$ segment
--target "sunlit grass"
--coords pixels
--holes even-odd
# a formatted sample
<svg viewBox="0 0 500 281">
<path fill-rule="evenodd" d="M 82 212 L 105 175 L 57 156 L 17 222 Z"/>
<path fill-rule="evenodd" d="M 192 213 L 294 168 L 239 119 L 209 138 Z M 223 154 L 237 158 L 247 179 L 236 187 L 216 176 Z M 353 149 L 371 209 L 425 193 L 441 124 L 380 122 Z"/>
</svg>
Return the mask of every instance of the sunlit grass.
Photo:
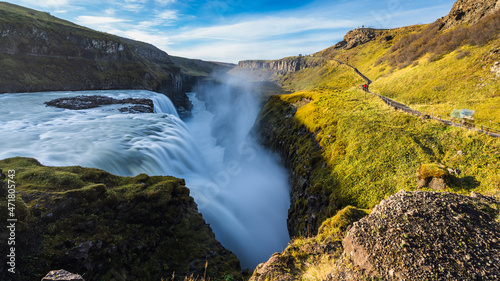
<svg viewBox="0 0 500 281">
<path fill-rule="evenodd" d="M 331 175 L 339 184 L 340 188 L 331 188 L 332 196 L 341 200 L 346 204 L 354 204 L 359 207 L 370 208 L 386 197 L 400 189 L 416 189 L 416 171 L 423 163 L 441 163 L 448 167 L 457 168 L 463 171 L 462 178 L 474 177 L 479 184 L 465 188 L 449 187 L 455 191 L 467 193 L 471 190 L 481 190 L 493 194 L 498 193 L 500 178 L 496 171 L 500 168 L 500 141 L 495 139 L 459 128 L 452 128 L 433 121 L 424 121 L 417 117 L 393 110 L 377 98 L 366 94 L 356 86 L 343 90 L 321 88 L 280 96 L 283 101 L 292 104 L 304 99 L 312 101 L 297 109 L 295 117 L 307 127 L 309 131 L 314 133 L 316 139 L 324 149 L 323 155 L 331 169 Z M 468 157 L 456 156 L 459 150 L 466 151 Z M 349 74 L 343 72 L 340 76 Z"/>
</svg>

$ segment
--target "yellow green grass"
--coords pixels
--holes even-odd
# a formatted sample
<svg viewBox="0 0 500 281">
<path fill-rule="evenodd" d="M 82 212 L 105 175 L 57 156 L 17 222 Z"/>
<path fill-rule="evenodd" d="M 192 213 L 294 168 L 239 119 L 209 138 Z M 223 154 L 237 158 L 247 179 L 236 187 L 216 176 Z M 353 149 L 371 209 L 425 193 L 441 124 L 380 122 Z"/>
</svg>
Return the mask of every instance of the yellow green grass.
<svg viewBox="0 0 500 281">
<path fill-rule="evenodd" d="M 475 39 L 473 34 L 463 35 L 458 28 L 439 32 L 428 39 L 438 42 L 446 39 L 445 34 L 452 32 L 457 33 L 465 38 L 460 46 L 451 50 L 430 46 L 429 52 L 414 60 L 396 66 L 393 57 L 400 60 L 404 59 L 411 45 L 404 47 L 392 53 L 391 46 L 399 45 L 411 35 L 415 36 L 431 29 L 433 25 L 421 25 L 381 31 L 377 31 L 378 37 L 373 41 L 349 50 L 334 50 L 330 48 L 318 53 L 317 55 L 340 59 L 354 66 L 373 81 L 371 90 L 400 102 L 404 103 L 417 110 L 451 119 L 450 115 L 453 109 L 468 109 L 475 110 L 476 124 L 500 130 L 500 81 L 490 69 L 496 61 L 500 61 L 500 38 L 498 33 L 492 33 L 489 40 L 482 39 L 481 44 L 467 44 Z M 484 21 L 494 22 L 499 21 L 494 18 L 489 18 Z M 395 37 L 389 41 L 384 40 L 389 35 Z M 426 44 L 417 40 L 413 45 Z"/>
<path fill-rule="evenodd" d="M 481 62 L 494 47 L 490 45 L 482 48 L 474 47 L 464 47 L 460 50 L 446 55 L 439 61 L 429 62 L 426 58 L 422 58 L 417 66 L 412 66 L 396 71 L 390 75 L 380 78 L 373 83 L 372 88 L 376 92 L 404 103 L 417 110 L 443 116 L 449 117 L 453 109 L 471 109 L 476 111 L 475 118 L 477 123 L 500 129 L 500 91 L 500 79 L 496 79 L 494 74 L 490 70 L 495 60 L 490 60 Z M 467 52 L 468 56 L 458 59 L 456 58 L 463 52 Z"/>
<path fill-rule="evenodd" d="M 416 189 L 416 172 L 423 163 L 441 163 L 447 167 L 457 168 L 464 172 L 449 191 L 467 193 L 472 190 L 494 194 L 499 194 L 500 178 L 500 140 L 459 128 L 453 128 L 434 121 L 424 121 L 417 117 L 393 110 L 376 97 L 363 92 L 358 86 L 364 82 L 355 75 L 352 69 L 334 62 L 330 62 L 319 69 L 311 69 L 292 74 L 292 80 L 287 87 L 300 89 L 311 88 L 288 95 L 279 96 L 282 101 L 291 105 L 299 105 L 294 116 L 300 123 L 304 124 L 323 148 L 323 156 L 331 170 L 330 176 L 335 179 L 338 187 L 323 187 L 332 191 L 331 196 L 346 203 L 365 208 L 373 207 L 382 199 L 400 189 Z M 460 150 L 465 154 L 459 155 Z M 318 178 L 319 183 L 324 179 Z"/>
<path fill-rule="evenodd" d="M 439 40 L 446 37 L 437 32 L 430 37 L 421 36 L 422 32 L 436 26 L 419 25 L 396 29 L 375 31 L 379 36 L 373 41 L 349 50 L 327 49 L 315 54 L 327 60 L 322 66 L 271 78 L 292 94 L 273 96 L 262 111 L 259 121 L 268 135 L 275 136 L 270 146 L 285 155 L 294 175 L 311 174 L 307 195 L 329 196 L 329 205 L 316 215 L 323 221 L 315 237 L 299 237 L 291 241 L 285 252 L 273 256 L 276 263 L 286 263 L 282 275 L 292 275 L 299 280 L 313 280 L 322 279 L 335 268 L 335 262 L 340 261 L 336 255 L 312 255 L 307 251 L 314 245 L 324 245 L 341 241 L 345 228 L 351 221 L 344 223 L 338 218 L 347 212 L 361 214 L 389 196 L 401 189 L 417 190 L 417 170 L 421 175 L 434 177 L 447 176 L 447 191 L 469 195 L 472 190 L 487 195 L 500 195 L 500 140 L 462 128 L 450 127 L 436 121 L 422 119 L 393 109 L 376 97 L 362 91 L 360 87 L 365 82 L 350 68 L 333 60 L 338 59 L 356 67 L 373 81 L 370 89 L 426 113 L 448 117 L 453 109 L 475 109 L 477 123 L 499 129 L 500 79 L 495 80 L 490 68 L 494 62 L 500 60 L 500 41 L 497 32 L 489 39 L 479 44 L 463 43 L 453 50 Z M 303 209 L 308 209 L 307 201 L 299 196 L 292 204 L 290 216 L 299 217 L 297 226 L 302 227 L 305 220 Z M 430 51 L 413 57 L 404 49 L 394 51 L 393 45 L 402 46 L 406 44 L 417 50 L 423 46 Z M 435 40 L 438 47 L 427 46 L 422 38 Z M 449 175 L 447 168 L 460 169 L 461 175 Z M 303 135 L 303 127 L 307 128 L 308 136 Z M 411 43 L 409 36 L 419 39 Z M 472 42 L 473 36 L 462 42 Z M 461 28 L 456 34 L 463 34 Z"/>
</svg>

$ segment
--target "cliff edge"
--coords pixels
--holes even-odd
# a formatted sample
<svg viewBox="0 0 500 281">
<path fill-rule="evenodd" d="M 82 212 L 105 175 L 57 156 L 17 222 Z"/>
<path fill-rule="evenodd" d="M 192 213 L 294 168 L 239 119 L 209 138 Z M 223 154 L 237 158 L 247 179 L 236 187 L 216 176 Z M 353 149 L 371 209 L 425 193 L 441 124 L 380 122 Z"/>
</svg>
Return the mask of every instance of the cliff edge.
<svg viewBox="0 0 500 281">
<path fill-rule="evenodd" d="M 0 251 L 15 256 L 7 261 L 6 254 L 0 259 L 0 280 L 39 280 L 50 270 L 63 268 L 71 272 L 80 274 L 87 280 L 184 280 L 184 276 L 206 276 L 212 278 L 223 278 L 228 275 L 237 277 L 241 274 L 238 258 L 220 244 L 200 213 L 183 180 L 166 176 L 150 177 L 144 174 L 133 177 L 119 177 L 98 169 L 77 167 L 45 167 L 34 159 L 18 157 L 0 160 L 0 197 L 14 199 L 9 206 L 4 198 L 0 202 L 0 219 L 15 218 L 14 228 L 3 228 L 0 232 Z M 7 244 L 8 237 L 14 237 L 15 244 Z M 15 273 L 9 271 L 13 266 Z"/>
<path fill-rule="evenodd" d="M 230 73 L 235 75 L 244 77 L 248 80 L 259 81 L 268 81 L 273 80 L 276 76 L 280 76 L 289 73 L 293 73 L 302 70 L 319 66 L 325 61 L 322 57 L 301 56 L 289 57 L 277 60 L 252 60 L 240 61 L 237 68 L 233 69 Z"/>
</svg>

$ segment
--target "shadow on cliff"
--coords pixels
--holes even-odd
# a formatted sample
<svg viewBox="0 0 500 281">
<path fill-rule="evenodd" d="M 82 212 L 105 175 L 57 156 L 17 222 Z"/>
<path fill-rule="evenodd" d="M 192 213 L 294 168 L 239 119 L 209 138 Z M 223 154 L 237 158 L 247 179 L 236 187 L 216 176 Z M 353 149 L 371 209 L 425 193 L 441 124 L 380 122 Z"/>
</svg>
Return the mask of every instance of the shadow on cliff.
<svg viewBox="0 0 500 281">
<path fill-rule="evenodd" d="M 261 143 L 280 154 L 283 161 L 288 170 L 291 184 L 291 203 L 287 222 L 289 231 L 291 237 L 304 236 L 312 236 L 316 234 L 322 222 L 333 215 L 343 207 L 350 204 L 349 200 L 343 202 L 331 194 L 337 185 L 332 175 L 332 169 L 328 166 L 323 154 L 323 149 L 316 140 L 313 133 L 309 132 L 303 123 L 293 116 L 297 108 L 282 100 L 277 96 L 271 96 L 261 111 L 257 119 L 254 129 Z"/>
</svg>

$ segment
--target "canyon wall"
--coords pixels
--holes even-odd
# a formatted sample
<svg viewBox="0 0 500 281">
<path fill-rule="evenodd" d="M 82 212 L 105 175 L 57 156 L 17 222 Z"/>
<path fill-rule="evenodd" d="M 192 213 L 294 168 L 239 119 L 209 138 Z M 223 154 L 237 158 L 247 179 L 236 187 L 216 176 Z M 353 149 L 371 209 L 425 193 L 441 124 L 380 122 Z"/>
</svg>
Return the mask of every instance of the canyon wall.
<svg viewBox="0 0 500 281">
<path fill-rule="evenodd" d="M 48 14 L 5 3 L 0 3 L 0 65 L 2 72 L 0 79 L 0 93 L 72 90 L 144 89 L 166 94 L 177 107 L 192 108 L 183 90 L 183 76 L 179 68 L 172 61 L 169 55 L 152 45 L 104 33 L 94 31 L 53 17 Z"/>
</svg>

